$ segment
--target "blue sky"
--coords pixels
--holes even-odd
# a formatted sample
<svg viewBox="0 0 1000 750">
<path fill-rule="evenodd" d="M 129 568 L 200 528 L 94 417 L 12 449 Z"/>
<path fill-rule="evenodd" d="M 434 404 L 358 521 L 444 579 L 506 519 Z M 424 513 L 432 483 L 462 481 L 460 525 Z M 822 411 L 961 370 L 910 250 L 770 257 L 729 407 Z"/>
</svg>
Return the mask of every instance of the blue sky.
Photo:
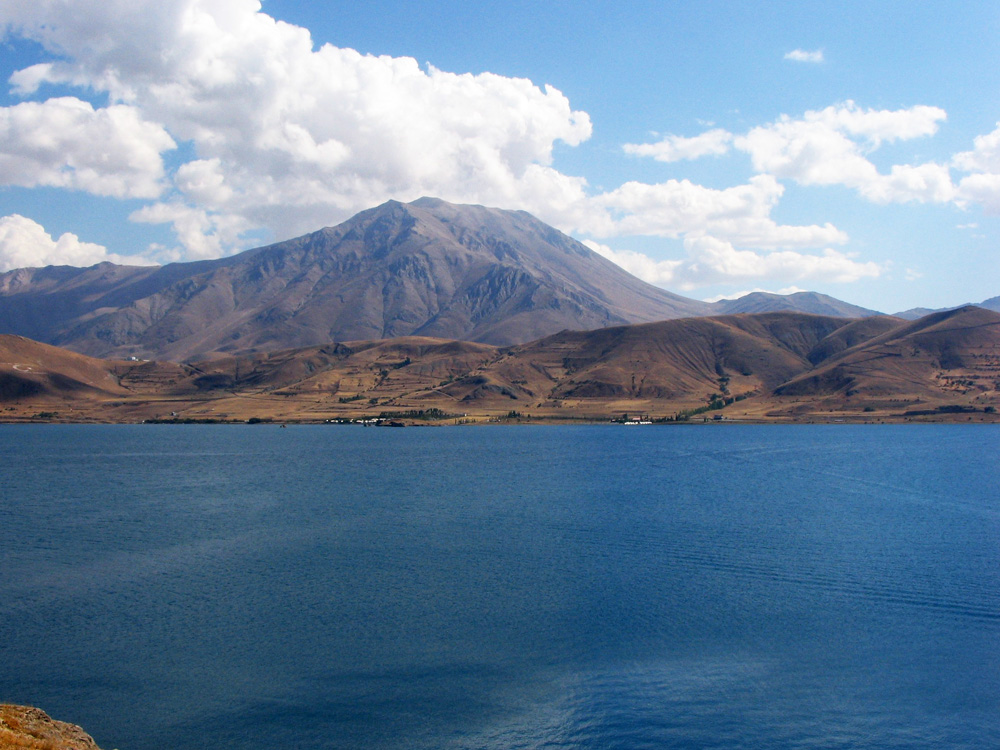
<svg viewBox="0 0 1000 750">
<path fill-rule="evenodd" d="M 34 3 L 0 0 L 4 88 L 0 86 L 0 269 L 53 263 L 162 262 L 215 257 L 334 224 L 386 199 L 412 200 L 422 195 L 531 211 L 652 283 L 703 300 L 758 289 L 773 291 L 812 289 L 883 311 L 954 305 L 1000 295 L 1000 58 L 1000 5 L 994 2 L 701 2 L 511 2 L 486 6 L 454 2 L 309 3 L 296 0 L 50 0 Z"/>
</svg>

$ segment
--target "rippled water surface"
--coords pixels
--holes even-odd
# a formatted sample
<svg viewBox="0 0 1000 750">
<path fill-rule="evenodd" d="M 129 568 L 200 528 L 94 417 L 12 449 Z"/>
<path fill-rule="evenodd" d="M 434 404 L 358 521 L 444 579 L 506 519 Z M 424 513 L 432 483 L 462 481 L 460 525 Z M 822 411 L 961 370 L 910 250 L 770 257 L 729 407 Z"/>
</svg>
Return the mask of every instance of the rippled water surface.
<svg viewBox="0 0 1000 750">
<path fill-rule="evenodd" d="M 1000 741 L 1000 430 L 972 426 L 554 427 L 383 429 L 255 426 L 0 426 L 0 701 L 37 704 L 56 717 L 82 724 L 107 749 L 333 748 L 997 748 Z"/>
</svg>

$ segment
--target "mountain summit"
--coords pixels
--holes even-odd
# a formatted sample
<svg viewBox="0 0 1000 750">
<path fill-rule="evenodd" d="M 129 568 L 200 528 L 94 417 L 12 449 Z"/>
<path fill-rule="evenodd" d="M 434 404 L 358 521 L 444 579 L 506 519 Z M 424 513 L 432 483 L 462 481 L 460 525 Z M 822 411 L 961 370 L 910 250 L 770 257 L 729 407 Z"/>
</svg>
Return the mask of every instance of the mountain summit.
<svg viewBox="0 0 1000 750">
<path fill-rule="evenodd" d="M 526 342 L 564 329 L 583 329 L 710 314 L 712 306 L 671 293 L 637 279 L 577 241 L 523 212 L 449 203 L 432 197 L 406 204 L 392 201 L 361 213 L 338 226 L 222 259 L 148 269 L 103 264 L 87 269 L 21 269 L 0 275 L 0 333 L 15 333 L 94 356 L 137 356 L 189 361 L 235 351 L 264 351 L 342 341 L 421 335 L 502 345 Z"/>
</svg>

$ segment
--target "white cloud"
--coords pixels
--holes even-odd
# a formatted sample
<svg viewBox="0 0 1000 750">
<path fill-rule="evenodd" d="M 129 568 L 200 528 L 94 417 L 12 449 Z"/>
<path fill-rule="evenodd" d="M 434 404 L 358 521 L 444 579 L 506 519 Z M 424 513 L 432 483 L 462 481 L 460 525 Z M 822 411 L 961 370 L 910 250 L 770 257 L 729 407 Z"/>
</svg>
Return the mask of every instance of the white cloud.
<svg viewBox="0 0 1000 750">
<path fill-rule="evenodd" d="M 997 123 L 997 128 L 991 133 L 975 137 L 973 150 L 956 154 L 953 158 L 953 164 L 959 169 L 966 172 L 991 173 L 1000 173 L 1000 123 Z"/>
<path fill-rule="evenodd" d="M 599 254 L 618 265 L 633 275 L 649 283 L 663 285 L 673 283 L 676 269 L 682 265 L 684 261 L 672 260 L 655 260 L 644 254 L 629 250 L 615 250 L 606 245 L 600 244 L 591 240 L 585 240 L 584 244 Z"/>
<path fill-rule="evenodd" d="M 308 30 L 268 17 L 257 0 L 47 0 L 24 4 L 0 1 L 0 26 L 41 42 L 57 59 L 16 72 L 10 79 L 14 92 L 39 97 L 49 82 L 79 86 L 106 93 L 113 105 L 97 110 L 78 100 L 51 100 L 7 109 L 77 107 L 77 118 L 95 132 L 41 123 L 39 133 L 58 133 L 51 148 L 18 173 L 14 156 L 24 157 L 27 131 L 11 150 L 8 184 L 59 185 L 106 195 L 158 199 L 131 214 L 133 221 L 171 224 L 183 249 L 155 251 L 179 259 L 216 257 L 240 249 L 249 231 L 265 228 L 281 239 L 332 224 L 388 199 L 411 200 L 423 195 L 525 209 L 562 229 L 596 237 L 641 234 L 683 239 L 693 255 L 684 261 L 650 261 L 637 254 L 606 250 L 647 277 L 690 284 L 699 278 L 759 278 L 762 267 L 794 279 L 801 272 L 846 278 L 869 267 L 831 249 L 818 256 L 803 251 L 846 243 L 847 235 L 832 224 L 782 225 L 771 217 L 784 191 L 778 177 L 810 184 L 848 184 L 872 200 L 941 200 L 948 190 L 947 171 L 932 165 L 904 165 L 880 176 L 864 153 L 884 142 L 933 133 L 945 113 L 929 106 L 896 111 L 863 110 L 850 102 L 755 129 L 740 138 L 718 127 L 692 137 L 669 135 L 656 144 L 626 144 L 625 151 L 667 162 L 724 154 L 735 145 L 748 152 L 760 174 L 733 188 L 713 189 L 681 179 L 652 184 L 629 182 L 602 194 L 589 194 L 586 179 L 561 173 L 551 165 L 556 142 L 577 146 L 591 136 L 591 120 L 555 88 L 497 74 L 452 74 L 407 58 L 367 55 L 327 44 L 316 48 Z M 161 153 L 178 141 L 191 146 L 195 156 L 172 171 L 170 192 L 164 194 Z M 709 258 L 703 247 L 712 242 L 730 250 Z"/>
<path fill-rule="evenodd" d="M 64 233 L 55 241 L 41 225 L 30 219 L 17 214 L 0 217 L 0 272 L 18 268 L 39 267 L 54 265 L 88 266 L 105 261 L 138 265 L 149 265 L 148 261 L 140 257 L 124 257 L 108 253 L 104 246 L 81 241 L 74 233 Z"/>
<path fill-rule="evenodd" d="M 846 235 L 831 225 L 789 226 L 778 225 L 769 215 L 785 189 L 770 175 L 757 175 L 746 184 L 718 190 L 694 184 L 686 180 L 672 180 L 655 185 L 631 182 L 593 199 L 593 206 L 612 213 L 613 222 L 603 233 L 593 232 L 599 236 L 639 234 L 672 237 L 707 234 L 740 244 L 766 248 L 791 247 L 815 247 L 829 243 L 839 244 L 846 241 Z"/>
<path fill-rule="evenodd" d="M 859 192 L 868 199 L 877 203 L 905 202 L 914 201 L 922 203 L 944 203 L 953 200 L 956 195 L 956 189 L 951 179 L 950 172 L 946 166 L 929 162 L 917 166 L 907 165 L 894 165 L 889 175 L 878 175 L 876 179 L 858 186 Z"/>
<path fill-rule="evenodd" d="M 675 135 L 668 135 L 658 143 L 650 144 L 625 144 L 623 148 L 626 153 L 642 156 L 650 156 L 659 161 L 668 162 L 697 159 L 709 155 L 722 155 L 728 152 L 733 135 L 724 129 L 712 129 L 692 138 Z"/>
<path fill-rule="evenodd" d="M 687 237 L 683 242 L 688 257 L 681 260 L 656 260 L 644 254 L 629 250 L 616 250 L 592 241 L 584 242 L 592 249 L 636 276 L 650 283 L 677 286 L 685 290 L 720 283 L 738 283 L 760 279 L 792 281 L 819 280 L 832 283 L 848 283 L 880 276 L 885 269 L 880 264 L 858 261 L 852 256 L 829 248 L 815 254 L 787 250 L 760 253 L 756 251 L 736 248 L 730 243 L 711 237 Z M 794 286 L 779 292 L 785 294 L 803 290 Z"/>
<path fill-rule="evenodd" d="M 138 110 L 130 106 L 118 105 L 96 110 L 88 103 L 73 97 L 59 97 L 41 103 L 27 102 L 0 108 L 0 184 L 25 187 L 52 186 L 86 191 L 99 195 L 123 198 L 153 198 L 163 191 L 164 168 L 160 153 L 176 146 L 162 126 L 146 121 Z"/>
<path fill-rule="evenodd" d="M 784 59 L 798 62 L 819 63 L 824 62 L 824 55 L 822 50 L 809 51 L 800 49 L 796 49 L 785 54 Z"/>
<path fill-rule="evenodd" d="M 48 81 L 84 83 L 140 110 L 179 139 L 193 142 L 198 159 L 177 171 L 177 187 L 192 209 L 242 218 L 248 225 L 269 227 L 279 236 L 295 235 L 338 220 L 392 197 L 407 201 L 428 193 L 448 199 L 520 206 L 530 197 L 549 192 L 581 199 L 584 182 L 549 169 L 556 140 L 575 146 L 591 136 L 588 114 L 572 110 L 566 97 L 554 88 L 492 74 L 456 74 L 419 66 L 412 58 L 377 57 L 327 45 L 315 49 L 308 30 L 267 17 L 256 0 L 167 0 L 154 3 L 131 0 L 53 0 L 10 8 L 7 21 L 67 59 L 16 73 L 13 84 L 25 93 Z"/>
<path fill-rule="evenodd" d="M 960 180 L 957 190 L 957 194 L 960 205 L 968 203 L 978 203 L 990 214 L 1000 214 L 1000 174 L 990 173 L 968 175 Z"/>
<path fill-rule="evenodd" d="M 732 146 L 749 154 L 754 168 L 757 172 L 807 185 L 843 185 L 854 189 L 866 199 L 879 203 L 902 202 L 947 202 L 957 197 L 948 166 L 931 162 L 917 165 L 894 165 L 888 174 L 881 174 L 866 154 L 886 143 L 933 135 L 947 114 L 940 108 L 921 105 L 899 110 L 881 110 L 863 109 L 850 100 L 842 104 L 804 113 L 800 119 L 782 115 L 776 122 L 753 128 L 744 135 L 736 136 L 722 129 L 713 129 L 691 139 L 671 135 L 654 144 L 625 144 L 626 152 L 668 162 L 711 154 L 723 154 Z M 999 128 L 996 137 L 977 139 L 977 150 L 955 158 L 964 163 L 977 163 L 995 153 L 1000 137 Z"/>
<path fill-rule="evenodd" d="M 960 180 L 957 191 L 958 204 L 977 203 L 981 205 L 991 214 L 1000 214 L 1000 122 L 998 127 L 991 133 L 975 137 L 973 150 L 959 153 L 954 156 L 952 163 L 957 169 L 971 173 Z"/>
<path fill-rule="evenodd" d="M 185 249 L 184 259 L 191 260 L 216 258 L 226 254 L 230 248 L 238 245 L 241 234 L 251 228 L 243 218 L 238 215 L 213 213 L 178 202 L 154 204 L 135 211 L 130 217 L 131 221 L 154 224 L 171 223 L 175 233 Z M 180 254 L 168 251 L 164 255 L 180 260 Z"/>
<path fill-rule="evenodd" d="M 865 198 L 879 203 L 900 202 L 945 202 L 953 199 L 955 192 L 948 167 L 934 163 L 893 166 L 889 174 L 880 174 L 874 164 L 865 157 L 865 151 L 877 149 L 882 143 L 932 135 L 947 114 L 937 107 L 917 106 L 903 110 L 864 110 L 849 102 L 819 111 L 808 111 L 800 120 L 784 116 L 774 123 L 754 128 L 745 135 L 734 140 L 734 147 L 749 153 L 755 170 L 806 185 L 843 185 L 855 189 Z"/>
<path fill-rule="evenodd" d="M 947 118 L 946 112 L 938 107 L 919 105 L 899 110 L 880 110 L 862 109 L 850 100 L 840 105 L 827 107 L 823 110 L 805 112 L 804 121 L 822 123 L 841 132 L 868 139 L 873 147 L 877 147 L 884 141 L 908 140 L 934 135 L 939 127 L 939 123 Z"/>
<path fill-rule="evenodd" d="M 689 258 L 677 275 L 682 288 L 688 289 L 710 284 L 767 278 L 777 280 L 795 281 L 818 278 L 831 283 L 849 283 L 868 277 L 878 277 L 884 269 L 876 263 L 857 261 L 850 255 L 827 248 L 817 255 L 786 250 L 764 253 L 735 248 L 732 244 L 712 237 L 689 237 L 684 242 Z"/>
</svg>

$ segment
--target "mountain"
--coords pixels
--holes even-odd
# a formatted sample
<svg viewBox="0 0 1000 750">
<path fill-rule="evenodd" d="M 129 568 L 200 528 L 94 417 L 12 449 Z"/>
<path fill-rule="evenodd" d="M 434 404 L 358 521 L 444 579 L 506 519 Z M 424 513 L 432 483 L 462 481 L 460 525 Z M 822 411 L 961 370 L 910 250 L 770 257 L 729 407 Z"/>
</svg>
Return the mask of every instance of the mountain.
<svg viewBox="0 0 1000 750">
<path fill-rule="evenodd" d="M 906 398 L 914 405 L 922 402 L 937 403 L 942 401 L 969 406 L 993 404 L 1000 389 L 1000 314 L 980 307 L 968 306 L 929 315 L 912 322 L 904 323 L 824 360 L 812 371 L 802 374 L 777 388 L 775 395 L 805 397 L 814 399 L 851 398 L 866 400 L 872 405 L 883 405 Z"/>
<path fill-rule="evenodd" d="M 931 314 L 950 311 L 973 304 L 978 307 L 994 311 L 1000 312 L 1000 295 L 983 301 L 979 303 L 967 303 L 967 304 L 949 308 L 927 308 L 919 307 L 895 313 L 893 316 L 908 320 L 916 320 Z"/>
<path fill-rule="evenodd" d="M 69 413 L 86 414 L 96 410 L 103 413 L 109 403 L 122 405 L 134 400 L 137 396 L 159 398 L 184 398 L 204 391 L 204 383 L 197 379 L 205 373 L 195 367 L 168 362 L 109 360 L 95 358 L 14 335 L 0 334 L 0 404 L 17 405 L 39 405 L 46 410 L 59 409 L 64 418 Z"/>
<path fill-rule="evenodd" d="M 0 335 L 0 403 L 39 396 L 61 396 L 71 399 L 102 395 L 126 395 L 127 391 L 120 386 L 112 371 L 114 365 L 108 361 L 87 357 L 67 350 L 33 341 L 20 336 Z"/>
<path fill-rule="evenodd" d="M 985 300 L 977 305 L 977 306 L 994 311 L 1000 312 L 1000 296 L 998 296 Z"/>
<path fill-rule="evenodd" d="M 103 264 L 87 269 L 21 269 L 0 275 L 0 333 L 15 333 L 94 356 L 132 356 L 189 361 L 240 351 L 269 351 L 341 341 L 419 335 L 504 345 L 525 342 L 564 329 L 584 329 L 708 314 L 711 306 L 644 283 L 576 241 L 524 212 L 452 204 L 424 197 L 408 205 L 392 201 L 359 214 L 338 226 L 227 258 L 153 268 L 134 268 Z"/>
<path fill-rule="evenodd" d="M 786 295 L 763 292 L 754 292 L 732 300 L 721 300 L 713 304 L 713 313 L 720 314 L 757 313 L 787 311 L 839 317 L 856 318 L 880 315 L 878 312 L 857 306 L 817 292 L 800 292 Z"/>
<path fill-rule="evenodd" d="M 843 320 L 825 317 L 779 313 L 674 320 L 584 332 L 567 331 L 507 350 L 503 358 L 489 366 L 489 375 L 498 383 L 506 383 L 513 392 L 522 391 L 529 397 L 559 402 L 595 399 L 664 401 L 695 405 L 703 403 L 714 393 L 737 395 L 770 390 L 810 367 L 807 356 L 823 340 L 844 324 Z M 444 389 L 459 396 L 462 381 Z"/>
<path fill-rule="evenodd" d="M 379 414 L 487 419 L 514 413 L 542 419 L 602 418 L 639 413 L 663 417 L 708 413 L 742 419 L 795 420 L 847 416 L 856 418 L 997 420 L 1000 403 L 1000 313 L 969 307 L 910 322 L 887 316 L 852 319 L 784 312 L 680 319 L 584 331 L 564 331 L 524 344 L 504 347 L 423 337 L 341 342 L 299 349 L 241 354 L 192 364 L 96 360 L 17 337 L 0 336 L 0 416 L 10 421 L 44 416 L 63 420 L 139 421 L 153 418 L 211 420 L 323 420 Z"/>
<path fill-rule="evenodd" d="M 943 312 L 958 308 L 930 308 L 919 307 L 893 313 L 894 317 L 906 320 L 917 320 L 927 315 Z"/>
</svg>

